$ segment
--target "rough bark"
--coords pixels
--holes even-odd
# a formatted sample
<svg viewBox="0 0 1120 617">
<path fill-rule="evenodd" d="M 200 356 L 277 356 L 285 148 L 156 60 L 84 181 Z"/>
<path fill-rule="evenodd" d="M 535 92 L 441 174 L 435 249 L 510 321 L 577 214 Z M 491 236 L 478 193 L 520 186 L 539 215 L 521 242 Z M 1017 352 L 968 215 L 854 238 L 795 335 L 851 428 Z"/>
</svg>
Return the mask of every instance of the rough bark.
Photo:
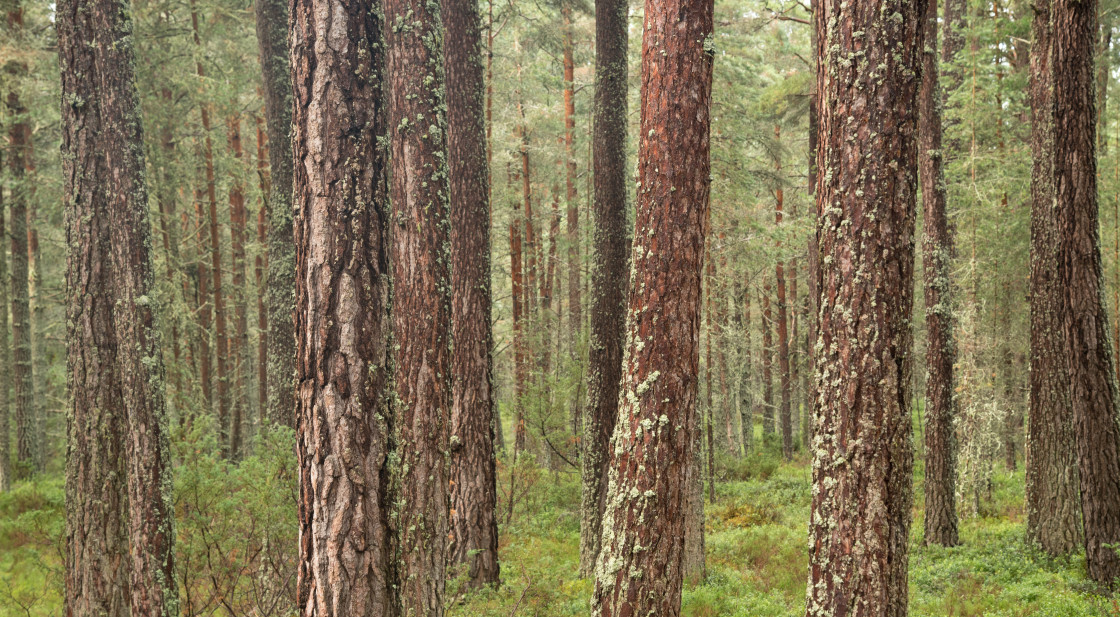
<svg viewBox="0 0 1120 617">
<path fill-rule="evenodd" d="M 816 365 L 818 395 L 812 448 L 814 495 L 811 507 L 809 580 L 806 615 L 866 615 L 904 617 L 907 613 L 907 567 L 912 498 L 911 489 L 912 450 L 910 420 L 914 238 L 917 174 L 918 96 L 926 3 L 885 0 L 853 3 L 842 0 L 820 0 L 818 68 L 820 146 L 816 192 L 821 262 L 819 268 L 820 332 Z"/>
<path fill-rule="evenodd" d="M 924 272 L 927 340 L 926 427 L 925 432 L 925 511 L 923 543 L 954 547 L 959 541 L 955 494 L 957 448 L 955 430 L 956 410 L 954 368 L 956 353 L 954 334 L 955 323 L 951 283 L 953 239 L 948 220 L 942 150 L 942 103 L 939 77 L 937 0 L 927 0 L 928 6 L 924 24 L 925 45 L 922 50 L 922 78 L 919 96 L 919 172 L 923 204 L 924 235 L 922 242 Z"/>
<path fill-rule="evenodd" d="M 1051 113 L 1050 0 L 1033 0 L 1030 82 L 1032 170 L 1031 193 L 1030 347 L 1031 351 L 1029 421 L 1026 462 L 1027 535 L 1050 555 L 1059 556 L 1071 554 L 1081 543 L 1079 492 L 1075 438 L 1070 411 L 1071 406 L 1062 317 L 1062 285 L 1058 277 L 1058 233 L 1054 201 L 1053 150 L 1053 119 Z"/>
<path fill-rule="evenodd" d="M 245 204 L 244 186 L 241 180 L 243 153 L 240 128 L 240 116 L 234 115 L 227 120 L 229 146 L 234 159 L 234 173 L 229 190 L 232 282 L 234 311 L 233 336 L 230 340 L 228 350 L 233 364 L 229 455 L 235 460 L 239 458 L 242 445 L 242 424 L 246 403 L 249 355 L 247 295 L 246 290 L 246 253 L 248 214 Z"/>
<path fill-rule="evenodd" d="M 465 567 L 469 587 L 499 583 L 498 536 L 496 517 L 496 475 L 492 363 L 489 171 L 483 107 L 484 86 L 479 8 L 474 0 L 443 0 L 441 9 L 445 32 L 445 71 L 448 118 L 447 140 L 450 186 L 453 350 L 452 361 L 453 389 L 450 428 L 450 564 Z"/>
<path fill-rule="evenodd" d="M 257 389 L 258 423 L 263 428 L 268 418 L 268 320 L 267 286 L 268 254 L 266 249 L 268 237 L 268 204 L 271 197 L 271 182 L 268 155 L 267 134 L 260 116 L 255 117 L 257 144 L 257 167 L 259 186 L 262 198 L 258 209 L 256 225 L 258 248 L 254 261 L 254 275 L 257 292 L 257 321 L 258 339 L 257 362 Z"/>
<path fill-rule="evenodd" d="M 643 31 L 641 115 L 638 163 L 639 186 L 631 289 L 628 303 L 627 338 L 617 426 L 612 441 L 612 462 L 591 613 L 597 617 L 656 614 L 662 617 L 676 617 L 680 614 L 687 513 L 679 504 L 689 503 L 689 493 L 701 468 L 696 464 L 699 426 L 696 410 L 702 275 L 710 185 L 710 105 L 711 99 L 713 7 L 711 0 L 647 1 Z"/>
<path fill-rule="evenodd" d="M 1058 235 L 1058 278 L 1064 285 L 1062 309 L 1071 398 L 1077 447 L 1086 553 L 1090 578 L 1103 585 L 1112 586 L 1120 573 L 1120 557 L 1112 546 L 1120 542 L 1120 424 L 1117 417 L 1117 390 L 1103 292 L 1098 223 L 1094 50 L 1098 27 L 1096 0 L 1056 0 L 1051 7 L 1051 67 L 1062 69 L 1052 71 L 1052 102 L 1054 146 L 1055 212 Z"/>
<path fill-rule="evenodd" d="M 622 367 L 631 241 L 627 221 L 627 106 L 628 3 L 623 0 L 597 0 L 595 7 L 596 41 L 596 73 L 592 146 L 594 177 L 594 255 L 591 277 L 592 289 L 590 313 L 591 339 L 588 354 L 588 400 L 584 416 L 582 438 L 582 496 L 580 550 L 580 574 L 586 577 L 591 575 L 600 549 L 602 516 L 608 485 L 607 477 L 610 441 L 617 420 Z M 570 294 L 570 323 L 576 324 L 575 300 Z M 579 268 L 577 261 L 569 267 Z"/>
<path fill-rule="evenodd" d="M 135 86 L 133 39 L 128 7 L 118 0 L 67 0 L 58 4 L 56 14 L 62 82 L 63 168 L 66 198 L 68 382 L 70 386 L 67 475 L 66 614 L 75 616 L 134 615 L 173 617 L 179 613 L 174 575 L 172 489 L 164 398 L 164 377 L 154 286 L 139 100 Z"/>
<path fill-rule="evenodd" d="M 509 226 L 509 243 L 510 249 L 514 364 L 514 383 L 515 435 L 513 455 L 514 461 L 525 446 L 526 434 L 524 417 L 525 391 L 528 379 L 527 371 L 525 335 L 526 323 L 526 314 L 524 285 L 522 228 L 518 216 L 520 205 L 515 199 L 512 203 L 513 214 Z M 512 174 L 507 167 L 508 184 L 512 189 L 513 179 Z"/>
<path fill-rule="evenodd" d="M 439 0 L 386 0 L 387 95 L 392 172 L 390 190 L 393 216 L 391 259 L 393 282 L 394 381 L 400 433 L 401 497 L 399 526 L 402 574 L 401 593 L 403 616 L 440 617 L 443 613 L 448 527 L 448 424 L 446 416 L 452 404 L 450 229 L 448 188 L 442 28 Z"/>
<path fill-rule="evenodd" d="M 260 63 L 261 67 L 268 141 L 269 185 L 267 207 L 267 361 L 261 360 L 267 367 L 267 410 L 264 414 L 271 422 L 294 427 L 296 341 L 293 316 L 295 304 L 295 249 L 293 231 L 292 81 L 288 43 L 288 0 L 254 0 L 254 6 Z"/>
<path fill-rule="evenodd" d="M 575 108 L 574 103 L 574 66 L 572 32 L 571 0 L 561 0 L 563 27 L 564 106 L 565 145 L 566 213 L 568 253 L 569 348 L 572 358 L 576 357 L 583 324 L 582 318 L 580 239 L 578 196 L 576 186 L 577 164 L 574 151 Z M 596 2 L 596 69 L 608 70 L 607 76 L 597 73 L 599 80 L 617 80 L 618 67 L 607 67 L 607 63 L 617 63 L 616 55 L 621 50 L 625 59 L 627 43 L 627 34 L 620 35 L 613 31 L 603 32 L 598 25 L 600 2 Z M 626 87 L 624 82 L 610 94 L 609 104 L 619 105 L 624 119 L 627 107 L 625 99 Z M 621 147 L 620 156 L 625 156 L 625 126 L 622 126 L 621 139 L 616 138 L 612 145 Z M 609 122 L 598 109 L 600 93 L 596 85 L 595 122 L 602 120 Z M 600 47 L 598 40 L 601 33 L 611 39 L 604 42 L 606 47 Z M 608 57 L 600 60 L 598 56 L 601 50 L 608 53 Z M 607 1 L 604 9 L 611 10 L 614 3 Z M 619 24 L 612 22 L 606 25 L 611 28 L 617 28 Z M 625 29 L 626 17 L 624 12 L 621 23 Z M 624 66 L 622 70 L 623 82 L 627 71 Z M 617 96 L 619 89 L 622 93 L 621 103 Z M 610 21 L 612 16 L 603 16 Z"/>
<path fill-rule="evenodd" d="M 791 410 L 791 383 L 790 354 L 786 284 L 784 269 L 785 265 L 783 260 L 779 258 L 775 267 L 775 277 L 777 300 L 777 322 L 779 379 L 781 403 L 780 412 L 780 425 L 783 457 L 788 461 L 792 459 L 793 437 Z M 780 227 L 783 221 L 784 192 L 780 177 L 775 192 L 776 201 L 775 218 L 775 225 Z M 780 176 L 782 169 L 780 154 L 775 161 L 775 172 Z M 780 125 L 776 125 L 774 131 L 775 139 L 780 149 Z M 781 250 L 781 243 L 776 247 Z"/>
<path fill-rule="evenodd" d="M 394 421 L 390 375 L 392 369 L 389 320 L 388 205 L 385 183 L 386 153 L 377 145 L 386 128 L 382 92 L 383 44 L 379 6 L 371 2 L 296 0 L 291 4 L 291 77 L 294 88 L 293 131 L 295 206 L 296 285 L 297 379 L 296 426 L 300 481 L 299 511 L 300 531 L 297 606 L 301 616 L 399 616 L 396 552 L 391 529 L 394 501 L 391 457 Z"/>
<path fill-rule="evenodd" d="M 32 165 L 31 159 L 32 135 L 27 109 L 20 98 L 20 81 L 26 78 L 29 69 L 26 61 L 15 59 L 4 68 L 10 85 L 6 103 L 9 119 L 9 137 L 8 166 L 11 190 L 9 197 L 11 208 L 10 243 L 11 255 L 10 292 L 12 327 L 12 357 L 11 372 L 14 389 L 14 418 L 16 426 L 16 473 L 22 478 L 39 471 L 39 450 L 42 445 L 36 441 L 36 419 L 34 415 L 29 294 L 28 225 L 28 205 L 32 191 L 32 179 L 28 172 Z M 20 1 L 10 3 L 6 17 L 9 32 L 14 41 L 21 41 L 24 36 L 23 11 Z"/>
</svg>

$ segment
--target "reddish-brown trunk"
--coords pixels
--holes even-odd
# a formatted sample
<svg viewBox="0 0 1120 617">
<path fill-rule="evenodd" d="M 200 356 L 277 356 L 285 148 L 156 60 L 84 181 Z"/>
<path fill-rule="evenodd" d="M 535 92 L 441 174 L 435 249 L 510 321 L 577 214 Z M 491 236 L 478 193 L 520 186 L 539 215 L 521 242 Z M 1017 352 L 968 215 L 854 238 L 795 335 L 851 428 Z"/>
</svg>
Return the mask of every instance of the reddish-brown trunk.
<svg viewBox="0 0 1120 617">
<path fill-rule="evenodd" d="M 233 378 L 234 383 L 231 410 L 230 435 L 230 456 L 236 459 L 240 455 L 242 436 L 241 426 L 245 407 L 249 349 L 246 286 L 246 253 L 248 214 L 245 205 L 244 188 L 241 180 L 243 153 L 240 129 L 240 117 L 234 114 L 227 121 L 229 144 L 235 161 L 234 174 L 229 193 L 232 270 L 231 280 L 234 291 L 234 334 L 229 343 L 229 351 L 234 373 Z"/>
</svg>

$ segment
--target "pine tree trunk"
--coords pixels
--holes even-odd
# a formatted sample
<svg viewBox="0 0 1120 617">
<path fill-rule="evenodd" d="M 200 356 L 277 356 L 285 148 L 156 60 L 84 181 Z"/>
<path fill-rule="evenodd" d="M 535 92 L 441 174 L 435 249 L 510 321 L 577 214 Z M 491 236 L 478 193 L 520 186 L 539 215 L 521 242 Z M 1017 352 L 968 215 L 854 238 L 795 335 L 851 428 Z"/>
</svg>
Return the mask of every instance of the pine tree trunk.
<svg viewBox="0 0 1120 617">
<path fill-rule="evenodd" d="M 526 435 L 524 414 L 525 390 L 527 383 L 526 343 L 525 342 L 526 316 L 523 263 L 523 246 L 520 222 L 517 218 L 521 205 L 516 201 L 512 201 L 513 213 L 509 226 L 509 242 L 510 246 L 513 336 L 515 397 L 514 405 L 515 411 L 515 436 L 513 457 L 515 461 L 525 447 Z M 512 189 L 513 181 L 512 174 L 507 167 L 508 186 Z"/>
<path fill-rule="evenodd" d="M 199 373 L 206 414 L 213 413 L 213 384 L 212 373 L 213 365 L 210 342 L 211 329 L 213 318 L 210 289 L 211 275 L 206 259 L 209 254 L 209 235 L 205 231 L 204 195 L 202 191 L 195 189 L 194 194 L 195 216 L 193 237 L 197 238 L 198 250 L 196 257 L 194 279 L 194 307 L 198 326 L 196 334 L 199 363 Z"/>
<path fill-rule="evenodd" d="M 743 300 L 743 328 L 744 341 L 741 353 L 743 358 L 742 363 L 743 369 L 739 377 L 740 409 L 740 422 L 741 438 L 744 456 L 749 455 L 753 449 L 755 406 L 753 400 L 755 396 L 751 391 L 751 383 L 754 378 L 754 371 L 751 326 L 750 282 L 749 278 L 744 285 L 742 294 Z"/>
<path fill-rule="evenodd" d="M 1027 535 L 1050 555 L 1061 556 L 1073 553 L 1082 542 L 1075 435 L 1069 411 L 1071 406 L 1063 329 L 1062 284 L 1058 278 L 1058 227 L 1054 209 L 1053 126 L 1051 103 L 1051 53 L 1050 0 L 1034 0 L 1033 7 L 1030 86 L 1032 167 L 1031 196 L 1030 347 L 1031 351 L 1029 422 L 1026 462 Z"/>
<path fill-rule="evenodd" d="M 594 171 L 594 256 L 591 275 L 590 342 L 588 350 L 588 399 L 583 421 L 581 462 L 582 490 L 580 550 L 580 575 L 591 577 L 600 548 L 602 518 L 607 494 L 610 442 L 617 422 L 629 278 L 631 242 L 627 217 L 627 149 L 628 3 L 623 0 L 598 0 L 595 4 L 596 52 L 592 155 Z M 569 322 L 577 333 L 578 282 L 578 278 L 569 282 Z M 569 264 L 570 269 L 579 269 L 579 262 Z"/>
<path fill-rule="evenodd" d="M 713 372 L 712 351 L 713 319 L 713 309 L 711 291 L 713 287 L 714 269 L 710 251 L 706 249 L 704 261 L 707 265 L 707 277 L 702 289 L 702 294 L 706 303 L 705 333 L 704 388 L 704 412 L 703 425 L 706 441 L 704 450 L 706 454 L 707 472 L 707 491 L 709 503 L 714 503 L 714 450 L 713 427 L 714 413 L 712 376 Z M 709 218 L 705 228 L 710 230 L 710 209 Z"/>
<path fill-rule="evenodd" d="M 907 565 L 912 498 L 911 400 L 913 252 L 917 179 L 918 96 L 926 3 L 882 0 L 853 3 L 842 0 L 819 1 L 818 90 L 820 94 L 817 202 L 820 251 L 820 334 L 816 364 L 818 396 L 813 447 L 813 496 L 810 525 L 810 560 L 806 615 L 856 615 L 906 617 L 908 597 Z M 859 50 L 860 62 L 849 60 Z"/>
<path fill-rule="evenodd" d="M 576 186 L 577 166 L 574 149 L 575 108 L 574 103 L 574 68 L 571 7 L 570 0 L 561 0 L 561 10 L 563 25 L 564 109 L 566 171 L 566 183 L 568 262 L 569 347 L 572 358 L 576 358 L 583 322 L 582 314 L 580 240 L 578 197 Z M 602 46 L 596 43 L 597 55 L 601 50 L 609 54 L 621 51 L 625 54 L 627 44 L 625 34 L 619 35 L 615 32 L 602 32 L 609 37 L 614 37 Z M 619 89 L 625 98 L 626 87 L 614 85 L 615 92 L 603 93 L 609 100 L 604 99 L 604 104 L 620 104 L 625 115 L 626 101 L 619 102 L 617 96 Z M 606 64 L 616 62 L 612 55 L 602 60 L 596 59 L 596 68 L 618 72 L 613 68 L 608 68 Z M 619 154 L 625 157 L 625 126 L 616 145 L 624 148 Z M 596 111 L 596 121 L 605 120 L 602 113 Z M 614 79 L 614 75 L 599 76 L 599 80 Z M 596 3 L 596 20 L 602 15 Z M 614 2 L 608 2 L 605 9 L 610 11 Z M 601 31 L 596 21 L 597 37 Z M 603 18 L 610 20 L 612 16 L 603 15 Z M 600 96 L 597 84 L 596 97 Z M 609 28 L 615 24 L 606 24 Z M 622 74 L 627 72 L 623 67 Z"/>
<path fill-rule="evenodd" d="M 11 220 L 10 230 L 11 268 L 10 284 L 12 328 L 12 362 L 11 371 L 14 387 L 14 417 L 16 426 L 17 456 L 17 475 L 27 477 L 39 470 L 39 448 L 43 445 L 36 441 L 36 419 L 34 415 L 29 296 L 29 273 L 27 237 L 28 209 L 33 180 L 28 173 L 32 166 L 31 158 L 32 136 L 27 110 L 20 99 L 18 80 L 29 71 L 25 61 L 15 60 L 15 66 L 7 70 L 15 77 L 7 96 L 6 104 L 9 115 L 9 157 Z M 23 40 L 23 9 L 18 1 L 10 6 L 7 15 L 7 24 L 14 41 Z"/>
<path fill-rule="evenodd" d="M 390 255 L 393 284 L 394 383 L 400 426 L 401 503 L 399 510 L 402 614 L 408 617 L 440 617 L 443 613 L 448 527 L 448 425 L 444 414 L 452 407 L 452 335 L 450 242 L 446 136 L 447 118 L 443 102 L 444 88 L 442 34 L 439 3 L 420 0 L 387 0 L 384 14 L 388 24 L 412 23 L 409 27 L 386 28 L 388 113 L 392 168 L 390 190 L 393 226 Z"/>
<path fill-rule="evenodd" d="M 50 450 L 50 443 L 46 435 L 47 415 L 50 410 L 48 403 L 45 379 L 47 368 L 44 307 L 43 284 L 38 228 L 39 214 L 36 200 L 31 200 L 29 204 L 28 223 L 28 249 L 30 274 L 29 279 L 29 300 L 31 320 L 33 400 L 33 412 L 36 440 L 40 445 L 38 451 L 38 465 L 40 469 L 46 468 L 49 462 Z"/>
<path fill-rule="evenodd" d="M 452 357 L 453 393 L 450 426 L 450 565 L 466 567 L 468 588 L 499 583 L 496 476 L 492 363 L 490 235 L 490 185 L 483 103 L 484 82 L 481 60 L 481 20 L 475 0 L 444 0 L 441 8 L 443 12 L 448 125 L 447 140 L 450 184 L 453 353 Z"/>
<path fill-rule="evenodd" d="M 133 39 L 128 7 L 117 0 L 63 0 L 56 8 L 63 100 L 83 103 L 62 105 L 63 171 L 66 188 L 68 381 L 71 386 L 68 427 L 66 580 L 65 613 L 72 616 L 137 615 L 172 617 L 179 615 L 174 565 L 171 472 L 164 403 L 164 378 L 150 250 L 151 244 L 139 102 L 135 87 Z"/>
<path fill-rule="evenodd" d="M 247 400 L 248 364 L 249 360 L 248 317 L 246 286 L 246 253 L 248 214 L 245 205 L 244 187 L 240 179 L 243 172 L 243 151 L 240 129 L 240 117 L 234 114 L 227 122 L 229 143 L 234 159 L 234 176 L 231 180 L 229 196 L 230 211 L 231 255 L 234 314 L 234 333 L 229 342 L 229 352 L 233 367 L 233 388 L 231 404 L 230 441 L 230 456 L 235 460 L 240 457 L 242 445 L 242 422 Z"/>
<path fill-rule="evenodd" d="M 291 78 L 294 86 L 293 151 L 302 164 L 294 166 L 296 272 L 297 392 L 296 429 L 300 479 L 299 511 L 300 531 L 297 605 L 300 615 L 384 617 L 399 616 L 397 562 L 392 529 L 395 504 L 390 453 L 395 425 L 390 376 L 392 349 L 390 345 L 388 235 L 389 207 L 385 184 L 387 153 L 377 144 L 387 128 L 382 97 L 383 26 L 378 5 L 370 2 L 338 3 L 327 13 L 308 0 L 297 0 L 291 4 Z M 343 38 L 330 45 L 319 37 L 327 32 Z"/>
<path fill-rule="evenodd" d="M 257 389 L 258 423 L 263 429 L 268 418 L 268 331 L 267 288 L 268 254 L 266 249 L 268 237 L 268 207 L 271 197 L 271 186 L 270 169 L 268 161 L 269 149 L 267 142 L 267 134 L 260 117 L 255 117 L 257 141 L 257 167 L 260 191 L 262 198 L 258 209 L 256 225 L 258 248 L 254 263 L 254 276 L 257 293 L 257 319 L 258 339 L 257 362 Z"/>
<path fill-rule="evenodd" d="M 786 284 L 784 273 L 784 262 L 780 257 L 775 268 L 775 277 L 777 297 L 778 321 L 777 325 L 780 392 L 781 399 L 780 420 L 783 456 L 787 461 L 792 459 L 793 435 L 791 411 L 791 381 Z M 775 220 L 776 226 L 781 226 L 783 221 L 784 191 L 779 178 L 775 194 L 776 198 Z M 779 155 L 775 163 L 776 174 L 780 175 L 782 171 L 781 159 Z M 775 139 L 780 148 L 780 125 L 775 125 Z M 777 248 L 780 252 L 782 247 L 779 241 Z"/>
<path fill-rule="evenodd" d="M 288 41 L 288 0 L 254 0 L 259 56 L 262 74 L 268 142 L 269 178 L 267 209 L 267 358 L 262 357 L 261 363 L 266 365 L 267 381 L 266 387 L 267 409 L 264 414 L 269 421 L 286 426 L 294 426 L 296 341 L 293 316 L 295 305 L 295 267 L 296 261 L 292 215 L 293 210 L 292 101 L 292 73 L 290 67 Z"/>
<path fill-rule="evenodd" d="M 772 334 L 773 326 L 770 297 L 771 293 L 771 286 L 769 280 L 765 280 L 761 295 L 762 315 L 760 322 L 762 329 L 762 343 L 763 385 L 763 421 L 762 426 L 764 436 L 774 434 L 775 428 L 773 385 L 773 338 Z"/>
<path fill-rule="evenodd" d="M 927 339 L 927 364 L 925 450 L 925 511 L 923 543 L 955 547 L 959 542 L 956 502 L 957 448 L 955 429 L 956 413 L 954 366 L 956 355 L 954 332 L 955 324 L 951 282 L 951 270 L 954 248 L 947 213 L 942 147 L 942 105 L 937 48 L 938 27 L 937 0 L 927 0 L 928 6 L 924 24 L 925 45 L 922 51 L 922 79 L 919 96 L 919 173 L 923 200 L 924 234 L 922 242 L 924 272 Z"/>
<path fill-rule="evenodd" d="M 1098 25 L 1096 0 L 1054 0 L 1051 9 L 1051 66 L 1057 68 L 1052 74 L 1055 195 L 1054 208 L 1058 234 L 1058 278 L 1064 289 L 1062 308 L 1074 423 L 1077 445 L 1086 552 L 1090 577 L 1101 585 L 1111 586 L 1120 574 L 1120 558 L 1113 546 L 1120 542 L 1120 424 L 1117 417 L 1117 385 L 1113 372 L 1113 360 L 1108 340 L 1108 321 L 1103 299 L 1098 220 L 1094 52 Z"/>
<path fill-rule="evenodd" d="M 11 411 L 7 379 L 0 379 L 0 493 L 10 490 L 12 481 L 10 415 Z M 0 366 L 6 371 L 10 371 L 11 361 L 8 327 L 8 311 L 2 309 L 8 305 L 8 258 L 5 252 L 0 248 Z M 3 188 L 0 185 L 0 239 L 6 235 L 4 195 Z M 0 148 L 0 170 L 3 166 L 3 152 Z"/>
<path fill-rule="evenodd" d="M 647 1 L 643 32 L 641 114 L 638 166 L 639 181 L 632 279 L 627 321 L 627 340 L 618 425 L 612 440 L 611 491 L 603 517 L 603 543 L 597 564 L 591 613 L 596 617 L 657 614 L 661 617 L 677 617 L 680 613 L 688 512 L 683 507 L 701 470 L 697 464 L 699 423 L 697 413 L 701 281 L 710 190 L 710 104 L 711 100 L 713 7 L 711 0 Z"/>
</svg>

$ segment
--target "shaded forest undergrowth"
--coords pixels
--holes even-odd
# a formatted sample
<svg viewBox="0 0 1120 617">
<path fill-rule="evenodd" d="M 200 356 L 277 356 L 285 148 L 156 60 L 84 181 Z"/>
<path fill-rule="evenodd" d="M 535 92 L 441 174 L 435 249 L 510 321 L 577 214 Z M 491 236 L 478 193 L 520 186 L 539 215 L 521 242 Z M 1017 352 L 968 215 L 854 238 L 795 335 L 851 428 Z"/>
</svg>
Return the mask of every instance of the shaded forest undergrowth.
<svg viewBox="0 0 1120 617">
<path fill-rule="evenodd" d="M 294 615 L 297 486 L 289 432 L 280 432 L 257 441 L 253 455 L 234 465 L 220 460 L 203 436 L 214 433 L 201 427 L 175 439 L 178 571 L 184 615 Z M 919 617 L 1120 616 L 1120 600 L 1092 594 L 1081 554 L 1067 561 L 1050 559 L 1024 542 L 1024 471 L 995 471 L 990 494 L 982 496 L 980 515 L 961 519 L 962 547 L 921 547 L 922 464 L 915 468 L 916 497 L 910 561 L 910 614 Z M 706 505 L 707 579 L 685 582 L 683 616 L 790 617 L 803 615 L 807 560 L 806 532 L 811 494 L 809 457 L 801 452 L 792 463 L 782 463 L 777 441 L 741 461 L 724 456 L 717 460 L 716 503 Z M 461 595 L 454 580 L 447 594 L 458 598 L 448 614 L 457 617 L 550 617 L 586 615 L 594 581 L 579 578 L 579 478 L 575 470 L 548 471 L 525 456 L 515 467 L 499 462 L 502 588 Z M 0 495 L 0 617 L 60 615 L 64 548 L 64 487 L 60 470 Z"/>
</svg>

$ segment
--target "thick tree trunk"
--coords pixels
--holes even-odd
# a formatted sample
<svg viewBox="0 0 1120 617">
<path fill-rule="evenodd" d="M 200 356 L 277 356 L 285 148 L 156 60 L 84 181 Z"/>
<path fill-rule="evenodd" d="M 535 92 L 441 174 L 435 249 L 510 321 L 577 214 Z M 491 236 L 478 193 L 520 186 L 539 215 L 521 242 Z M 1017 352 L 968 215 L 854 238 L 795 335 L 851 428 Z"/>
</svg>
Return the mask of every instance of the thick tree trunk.
<svg viewBox="0 0 1120 617">
<path fill-rule="evenodd" d="M 11 220 L 10 230 L 11 268 L 10 285 L 12 328 L 12 359 L 11 372 L 14 388 L 14 416 L 16 427 L 16 444 L 17 473 L 23 478 L 39 470 L 39 450 L 42 446 L 36 439 L 36 419 L 34 415 L 29 295 L 29 269 L 27 241 L 28 205 L 32 191 L 32 179 L 28 171 L 33 165 L 31 161 L 32 135 L 27 109 L 20 99 L 18 80 L 24 78 L 28 70 L 26 62 L 17 59 L 8 70 L 13 76 L 13 82 L 7 96 L 6 104 L 9 117 L 9 157 Z M 23 12 L 20 2 L 16 1 L 9 6 L 7 17 L 8 28 L 14 40 L 19 41 L 24 37 Z"/>
<path fill-rule="evenodd" d="M 390 193 L 394 225 L 390 255 L 393 280 L 394 383 L 400 426 L 401 499 L 399 521 L 402 576 L 400 593 L 405 617 L 440 617 L 443 613 L 448 527 L 448 424 L 445 415 L 452 405 L 452 325 L 447 152 L 441 17 L 439 3 L 422 0 L 387 0 L 385 5 L 386 35 L 391 178 Z"/>
<path fill-rule="evenodd" d="M 296 341 L 293 316 L 295 301 L 295 267 L 296 261 L 293 228 L 292 83 L 288 44 L 288 0 L 254 0 L 259 57 L 261 67 L 268 141 L 269 173 L 269 190 L 266 204 L 267 228 L 267 357 L 260 360 L 267 368 L 267 409 L 263 414 L 269 421 L 286 426 L 294 426 Z"/>
<path fill-rule="evenodd" d="M 623 0 L 597 0 L 595 6 L 596 48 L 596 73 L 592 146 L 594 174 L 594 255 L 591 277 L 592 287 L 590 314 L 591 343 L 588 352 L 588 399 L 582 430 L 582 492 L 580 554 L 580 576 L 591 576 L 600 548 L 602 518 L 608 486 L 607 478 L 610 441 L 617 422 L 629 277 L 630 230 L 627 221 L 627 111 L 628 3 Z M 573 289 L 578 289 L 578 277 L 569 286 L 569 324 L 575 324 L 578 295 L 573 299 Z M 578 270 L 577 262 L 568 266 Z"/>
<path fill-rule="evenodd" d="M 1072 554 L 1081 542 L 1079 491 L 1075 438 L 1070 411 L 1071 405 L 1063 329 L 1062 284 L 1058 278 L 1058 231 L 1054 201 L 1053 120 L 1051 104 L 1051 53 L 1050 0 L 1033 0 L 1033 7 L 1030 86 L 1032 167 L 1031 196 L 1030 346 L 1031 350 L 1029 421 L 1026 464 L 1027 535 L 1051 556 Z"/>
<path fill-rule="evenodd" d="M 63 169 L 66 193 L 68 368 L 71 391 L 68 428 L 66 582 L 66 614 L 76 616 L 135 615 L 174 617 L 179 614 L 174 566 L 171 474 L 164 402 L 164 379 L 150 251 L 151 243 L 139 103 L 135 87 L 133 39 L 128 7 L 117 0 L 64 0 L 56 11 L 62 81 Z"/>
<path fill-rule="evenodd" d="M 937 0 L 927 0 L 928 6 L 924 24 L 925 45 L 922 51 L 922 79 L 919 96 L 919 172 L 923 200 L 924 234 L 922 244 L 924 269 L 927 340 L 926 426 L 925 433 L 925 496 L 924 543 L 955 547 L 959 542 L 955 492 L 957 448 L 955 429 L 956 412 L 954 366 L 956 355 L 954 332 L 955 324 L 951 282 L 951 268 L 954 249 L 947 213 L 942 147 L 942 105 L 937 48 L 938 27 Z"/>
<path fill-rule="evenodd" d="M 775 420 L 774 413 L 775 409 L 773 393 L 773 338 L 772 334 L 773 326 L 770 297 L 771 293 L 771 286 L 769 280 L 765 280 L 761 294 L 762 316 L 760 323 L 762 331 L 763 395 L 763 420 L 762 427 L 764 436 L 774 434 L 775 430 Z"/>
<path fill-rule="evenodd" d="M 492 363 L 489 171 L 483 107 L 483 77 L 480 14 L 475 0 L 444 0 L 441 7 L 445 33 L 445 71 L 448 118 L 447 142 L 450 180 L 453 353 L 452 358 L 453 394 L 450 425 L 450 565 L 465 567 L 469 588 L 499 583 L 496 476 Z"/>
<path fill-rule="evenodd" d="M 1108 343 L 1108 321 L 1103 299 L 1098 220 L 1094 52 L 1098 25 L 1096 0 L 1054 0 L 1051 9 L 1052 76 L 1055 194 L 1054 206 L 1058 235 L 1058 278 L 1064 289 L 1062 309 L 1075 433 L 1077 437 L 1082 510 L 1089 577 L 1103 585 L 1112 586 L 1120 573 L 1120 556 L 1113 547 L 1120 542 L 1120 424 L 1117 417 L 1117 384 L 1114 376 L 1112 352 Z"/>
<path fill-rule="evenodd" d="M 391 458 L 395 417 L 391 402 L 388 235 L 389 208 L 385 185 L 387 155 L 377 142 L 385 135 L 386 122 L 382 98 L 383 45 L 379 6 L 371 2 L 338 3 L 328 12 L 309 0 L 297 0 L 291 4 L 291 78 L 294 85 L 293 150 L 301 164 L 294 167 L 296 269 L 297 392 L 297 448 L 300 470 L 300 535 L 297 604 L 300 615 L 394 617 L 399 615 L 397 560 L 391 527 L 395 517 Z M 330 32 L 333 44 L 320 38 Z"/>
<path fill-rule="evenodd" d="M 686 504 L 700 468 L 696 463 L 698 451 L 697 383 L 702 277 L 710 183 L 710 102 L 711 98 L 713 7 L 711 0 L 652 0 L 646 3 L 642 56 L 641 123 L 638 162 L 639 186 L 631 289 L 627 321 L 628 334 L 617 427 L 612 440 L 611 489 L 603 519 L 603 543 L 598 560 L 591 612 L 596 617 L 657 614 L 661 617 L 677 617 L 680 612 L 688 514 L 681 504 Z"/>
<path fill-rule="evenodd" d="M 820 251 L 820 334 L 816 364 L 818 394 L 813 442 L 813 496 L 810 525 L 810 560 L 806 615 L 855 615 L 903 617 L 907 614 L 907 570 L 912 498 L 912 452 L 910 423 L 914 233 L 917 179 L 918 96 L 926 3 L 884 0 L 853 3 L 840 0 L 819 1 L 818 89 L 820 94 L 817 202 Z M 858 50 L 860 62 L 849 61 Z"/>
</svg>

